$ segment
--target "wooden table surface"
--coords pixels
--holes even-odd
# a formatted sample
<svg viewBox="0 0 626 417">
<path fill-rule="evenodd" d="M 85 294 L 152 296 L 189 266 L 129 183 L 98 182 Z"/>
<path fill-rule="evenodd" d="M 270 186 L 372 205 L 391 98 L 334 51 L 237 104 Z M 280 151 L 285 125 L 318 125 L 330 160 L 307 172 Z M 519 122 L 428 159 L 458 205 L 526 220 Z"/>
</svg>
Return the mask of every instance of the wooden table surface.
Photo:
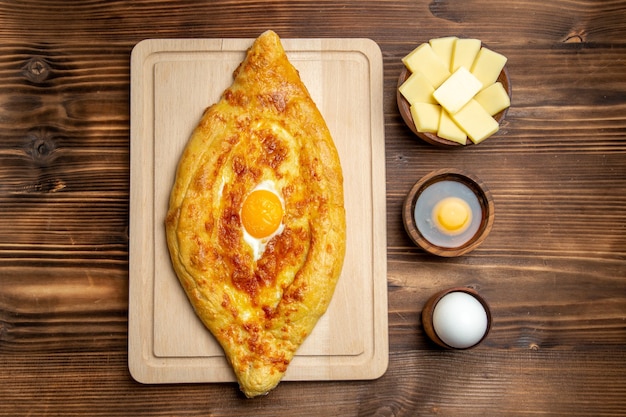
<svg viewBox="0 0 626 417">
<path fill-rule="evenodd" d="M 484 0 L 236 1 L 29 1 L 0 1 L 0 415 L 108 415 L 357 416 L 475 416 L 544 415 L 581 416 L 626 416 L 626 1 L 562 0 L 488 1 Z M 389 368 L 381 378 L 372 381 L 284 382 L 267 397 L 245 400 L 234 383 L 143 385 L 134 381 L 128 371 L 129 114 L 130 52 L 144 38 L 253 38 L 269 27 L 284 37 L 368 37 L 379 43 L 384 59 L 384 104 L 387 188 Z M 400 59 L 422 41 L 449 35 L 478 38 L 507 57 L 513 88 L 512 106 L 499 134 L 478 146 L 455 150 L 440 149 L 415 139 L 399 117 L 394 90 L 402 65 Z M 401 224 L 401 205 L 412 184 L 425 174 L 442 166 L 470 170 L 490 187 L 496 205 L 496 221 L 488 239 L 474 252 L 452 260 L 429 256 L 412 245 Z M 473 287 L 489 300 L 494 318 L 491 334 L 481 346 L 469 351 L 443 351 L 426 341 L 419 313 L 428 297 L 440 289 L 457 285 Z"/>
</svg>

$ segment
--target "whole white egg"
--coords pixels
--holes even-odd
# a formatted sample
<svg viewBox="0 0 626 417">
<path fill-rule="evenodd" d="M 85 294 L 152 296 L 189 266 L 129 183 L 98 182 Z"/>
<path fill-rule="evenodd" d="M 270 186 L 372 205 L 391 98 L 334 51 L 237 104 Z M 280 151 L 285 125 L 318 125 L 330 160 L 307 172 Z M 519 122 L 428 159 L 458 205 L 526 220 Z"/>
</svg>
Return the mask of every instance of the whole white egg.
<svg viewBox="0 0 626 417">
<path fill-rule="evenodd" d="M 455 291 L 445 295 L 438 301 L 433 311 L 433 327 L 438 337 L 445 343 L 454 348 L 462 349 L 470 347 L 478 343 L 486 333 L 488 325 L 488 319 L 486 310 L 480 302 L 473 296 L 467 293 L 459 291 Z"/>
</svg>

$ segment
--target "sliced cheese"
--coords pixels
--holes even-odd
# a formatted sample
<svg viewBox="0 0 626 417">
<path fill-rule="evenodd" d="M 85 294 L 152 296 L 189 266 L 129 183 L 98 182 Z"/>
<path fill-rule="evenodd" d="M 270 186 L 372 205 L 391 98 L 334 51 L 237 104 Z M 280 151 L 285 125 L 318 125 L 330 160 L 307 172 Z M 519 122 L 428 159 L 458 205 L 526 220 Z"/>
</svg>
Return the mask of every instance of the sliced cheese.
<svg viewBox="0 0 626 417">
<path fill-rule="evenodd" d="M 435 90 L 422 73 L 416 72 L 411 74 L 399 88 L 400 92 L 411 105 L 418 102 L 435 104 L 437 103 L 432 94 Z"/>
<path fill-rule="evenodd" d="M 461 38 L 456 41 L 454 45 L 451 65 L 450 70 L 452 72 L 456 71 L 459 67 L 463 66 L 470 70 L 481 47 L 481 41 L 477 39 L 469 39 Z"/>
<path fill-rule="evenodd" d="M 433 87 L 436 88 L 450 76 L 449 68 L 440 57 L 435 54 L 429 43 L 423 43 L 407 55 L 402 60 L 406 67 L 413 73 L 418 72 L 422 73 Z"/>
<path fill-rule="evenodd" d="M 484 87 L 487 87 L 497 81 L 499 75 L 506 64 L 507 58 L 503 55 L 484 47 L 481 47 L 472 66 L 471 71 L 473 75 L 481 81 Z"/>
<path fill-rule="evenodd" d="M 497 132 L 499 128 L 499 124 L 477 101 L 472 99 L 460 110 L 456 113 L 451 115 L 451 118 L 465 131 L 472 142 L 477 144 Z"/>
<path fill-rule="evenodd" d="M 478 93 L 474 98 L 491 116 L 493 116 L 510 106 L 510 97 L 500 82 L 496 82 Z"/>
<path fill-rule="evenodd" d="M 441 108 L 439 105 L 427 103 L 415 103 L 410 109 L 416 127 L 419 132 L 423 132 L 436 133 L 438 130 Z"/>
<path fill-rule="evenodd" d="M 467 141 L 467 136 L 465 132 L 454 122 L 450 116 L 447 111 L 443 110 L 440 115 L 439 128 L 438 126 L 437 136 L 460 144 L 465 145 Z"/>
<path fill-rule="evenodd" d="M 483 85 L 469 70 L 462 66 L 456 71 L 438 88 L 434 91 L 433 96 L 441 106 L 452 115 L 458 111 L 473 98 L 476 93 L 481 90 Z"/>
<path fill-rule="evenodd" d="M 438 56 L 443 60 L 446 65 L 450 68 L 451 64 L 454 47 L 455 43 L 458 38 L 454 36 L 446 37 L 431 39 L 429 42 L 433 51 Z"/>
</svg>

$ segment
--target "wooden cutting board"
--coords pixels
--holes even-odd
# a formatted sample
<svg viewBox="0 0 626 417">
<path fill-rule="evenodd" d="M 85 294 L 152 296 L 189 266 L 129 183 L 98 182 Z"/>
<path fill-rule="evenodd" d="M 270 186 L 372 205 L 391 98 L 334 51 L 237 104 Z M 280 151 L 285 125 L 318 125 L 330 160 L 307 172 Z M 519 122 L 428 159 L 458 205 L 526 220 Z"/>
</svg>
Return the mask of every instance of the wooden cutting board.
<svg viewBox="0 0 626 417">
<path fill-rule="evenodd" d="M 232 73 L 245 56 L 245 51 L 253 43 L 251 39 L 142 40 L 133 50 L 131 60 L 131 145 L 129 335 L 129 369 L 136 380 L 143 383 L 210 382 L 236 381 L 218 344 L 196 316 L 181 287 L 170 264 L 163 223 L 178 160 L 190 134 L 200 119 L 204 109 L 218 100 L 221 94 L 232 82 Z M 384 127 L 382 104 L 383 73 L 381 51 L 373 41 L 365 39 L 284 39 L 283 44 L 291 62 L 299 70 L 301 77 L 326 120 L 338 148 L 344 174 L 345 202 L 347 217 L 347 251 L 341 277 L 329 309 L 300 349 L 289 367 L 284 380 L 328 380 L 375 379 L 386 371 L 388 360 Z"/>
</svg>

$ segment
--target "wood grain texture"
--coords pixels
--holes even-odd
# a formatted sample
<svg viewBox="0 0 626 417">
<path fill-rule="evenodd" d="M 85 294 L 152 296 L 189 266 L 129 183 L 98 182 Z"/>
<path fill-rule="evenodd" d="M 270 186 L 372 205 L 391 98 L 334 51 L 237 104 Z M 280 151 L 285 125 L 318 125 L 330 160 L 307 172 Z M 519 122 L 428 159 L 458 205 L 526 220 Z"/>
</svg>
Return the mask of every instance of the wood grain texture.
<svg viewBox="0 0 626 417">
<path fill-rule="evenodd" d="M 459 416 L 488 415 L 613 416 L 626 415 L 626 68 L 626 4 L 623 0 L 487 1 L 418 0 L 306 1 L 91 1 L 75 2 L 28 0 L 19 2 L 0 1 L 0 370 L 0 415 L 174 415 L 257 416 L 290 415 L 401 416 L 432 415 Z M 186 384 L 147 386 L 132 381 L 127 366 L 130 50 L 144 38 L 194 38 L 255 37 L 269 27 L 284 37 L 368 37 L 380 44 L 384 59 L 384 108 L 386 145 L 388 268 L 390 361 L 388 373 L 376 381 L 284 383 L 268 397 L 246 402 L 233 384 Z M 479 38 L 509 58 L 507 65 L 513 88 L 512 105 L 499 134 L 483 144 L 459 151 L 442 150 L 415 139 L 398 114 L 395 88 L 402 65 L 399 59 L 424 40 L 449 35 Z M 412 184 L 429 171 L 448 166 L 473 172 L 490 187 L 496 210 L 494 228 L 480 247 L 464 257 L 443 260 L 421 252 L 409 241 L 401 222 L 401 205 Z M 473 351 L 444 352 L 425 340 L 419 314 L 428 297 L 440 289 L 459 285 L 473 286 L 490 302 L 494 323 L 487 340 Z"/>
</svg>

